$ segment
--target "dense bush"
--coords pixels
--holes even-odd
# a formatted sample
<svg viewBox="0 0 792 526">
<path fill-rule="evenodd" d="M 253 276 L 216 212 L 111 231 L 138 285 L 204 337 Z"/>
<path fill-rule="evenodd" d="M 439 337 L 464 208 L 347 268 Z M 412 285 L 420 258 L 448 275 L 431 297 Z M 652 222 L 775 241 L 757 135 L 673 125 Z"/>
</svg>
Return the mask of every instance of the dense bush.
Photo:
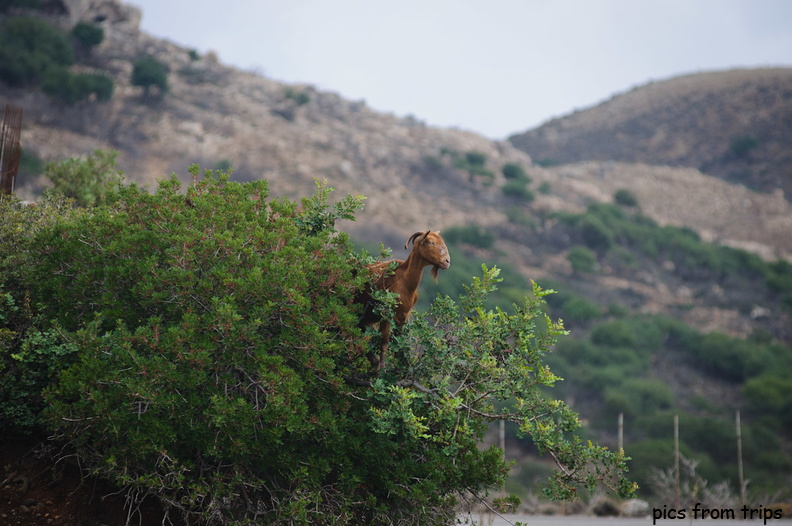
<svg viewBox="0 0 792 526">
<path fill-rule="evenodd" d="M 619 386 L 607 386 L 604 391 L 604 410 L 606 415 L 613 417 L 621 413 L 630 417 L 654 413 L 660 410 L 668 409 L 673 405 L 674 399 L 673 393 L 665 383 L 659 380 L 644 378 L 626 378 Z"/>
<path fill-rule="evenodd" d="M 633 487 L 621 477 L 622 457 L 571 435 L 580 422 L 564 403 L 543 397 L 539 390 L 558 380 L 541 361 L 563 329 L 542 312 L 544 292 L 536 286 L 512 315 L 485 308 L 487 297 L 496 287 L 498 269 L 484 270 L 457 303 L 442 297 L 393 337 L 388 366 L 378 378 L 369 376 L 367 337 L 359 332 L 353 298 L 366 279 L 345 235 L 332 228 L 338 218 L 350 219 L 360 200 L 349 197 L 330 207 L 327 187 L 299 203 L 283 199 L 268 200 L 266 181 L 239 184 L 211 171 L 202 181 L 194 168 L 194 184 L 183 193 L 176 178 L 162 182 L 153 195 L 135 186 L 118 188 L 114 198 L 95 208 L 65 208 L 58 218 L 29 231 L 17 229 L 2 239 L 1 253 L 26 265 L 4 264 L 2 299 L 9 306 L 23 296 L 34 313 L 25 314 L 26 331 L 57 327 L 22 349 L 3 336 L 2 361 L 21 370 L 50 366 L 35 379 L 49 379 L 44 392 L 44 422 L 84 468 L 121 486 L 131 503 L 148 494 L 189 517 L 216 524 L 433 524 L 453 519 L 457 498 L 484 497 L 487 489 L 501 486 L 507 471 L 500 449 L 478 447 L 491 421 L 506 418 L 561 466 L 547 490 L 558 498 L 574 497 L 579 483 L 590 488 L 600 480 L 627 494 Z M 20 399 L 0 398 L 9 410 Z M 506 408 L 500 405 L 507 400 L 521 401 Z M 25 388 L 40 391 L 42 381 Z"/>
<path fill-rule="evenodd" d="M 597 256 L 595 252 L 583 246 L 575 246 L 570 249 L 567 255 L 567 259 L 572 267 L 573 271 L 579 273 L 589 273 L 594 271 L 597 264 Z"/>
<path fill-rule="evenodd" d="M 133 69 L 131 79 L 132 85 L 142 87 L 147 96 L 158 90 L 160 94 L 166 93 L 168 89 L 168 82 L 167 78 L 168 72 L 167 66 L 152 56 L 146 55 L 137 59 L 133 64 Z"/>
<path fill-rule="evenodd" d="M 495 242 L 495 235 L 490 231 L 485 228 L 473 225 L 469 225 L 461 227 L 452 227 L 443 231 L 443 237 L 449 243 L 464 243 L 479 248 L 489 249 L 493 247 Z"/>
<path fill-rule="evenodd" d="M 39 416 L 45 405 L 41 391 L 52 381 L 59 369 L 66 367 L 70 363 L 76 349 L 63 335 L 59 327 L 36 315 L 24 274 L 32 266 L 30 244 L 36 235 L 68 215 L 80 213 L 58 196 L 50 196 L 39 200 L 35 206 L 26 206 L 9 197 L 0 197 L 0 222 L 4 226 L 0 231 L 0 437 L 18 436 L 33 432 L 40 424 Z"/>
<path fill-rule="evenodd" d="M 48 70 L 54 67 L 67 67 L 75 61 L 72 47 L 65 33 L 49 24 L 40 18 L 31 16 L 9 18 L 0 30 L 0 79 L 13 86 L 30 86 L 38 84 Z"/>
<path fill-rule="evenodd" d="M 122 180 L 121 173 L 116 167 L 117 151 L 98 149 L 84 159 L 74 158 L 59 162 L 45 163 L 45 174 L 52 184 L 54 191 L 74 200 L 79 206 L 90 206 L 108 200 L 120 187 Z"/>
<path fill-rule="evenodd" d="M 114 86 L 113 80 L 108 75 L 91 73 L 81 73 L 73 74 L 64 68 L 51 68 L 43 75 L 41 86 L 42 91 L 51 97 L 67 104 L 71 104 L 88 99 L 93 95 L 98 101 L 103 102 L 109 101 L 112 97 Z"/>
<path fill-rule="evenodd" d="M 624 189 L 620 189 L 615 192 L 614 196 L 614 200 L 617 204 L 628 207 L 635 207 L 638 205 L 638 201 L 634 194 L 628 190 Z"/>
<path fill-rule="evenodd" d="M 440 151 L 442 155 L 449 156 L 454 167 L 465 171 L 470 175 L 471 179 L 475 176 L 482 176 L 490 180 L 494 178 L 494 174 L 486 166 L 487 157 L 485 153 L 474 151 L 470 151 L 463 154 L 457 151 L 444 147 Z"/>
<path fill-rule="evenodd" d="M 533 201 L 535 198 L 533 191 L 528 188 L 526 182 L 518 180 L 509 180 L 503 185 L 502 190 L 504 195 L 526 201 Z"/>
<path fill-rule="evenodd" d="M 522 165 L 517 163 L 505 163 L 502 168 L 502 173 L 506 179 L 511 180 L 521 181 L 527 184 L 531 183 L 531 178 L 527 174 L 524 169 Z"/>
<path fill-rule="evenodd" d="M 730 143 L 729 150 L 731 154 L 738 158 L 746 158 L 750 152 L 759 147 L 761 143 L 758 138 L 752 135 L 744 135 L 733 138 Z"/>
<path fill-rule="evenodd" d="M 96 25 L 84 22 L 78 22 L 72 29 L 71 34 L 81 45 L 88 49 L 98 46 L 104 39 L 104 30 L 100 27 Z"/>
<path fill-rule="evenodd" d="M 754 413 L 764 416 L 769 416 L 778 422 L 779 426 L 787 432 L 792 432 L 792 379 L 776 370 L 768 372 L 750 379 L 745 382 L 742 389 L 743 393 L 750 403 Z"/>
</svg>

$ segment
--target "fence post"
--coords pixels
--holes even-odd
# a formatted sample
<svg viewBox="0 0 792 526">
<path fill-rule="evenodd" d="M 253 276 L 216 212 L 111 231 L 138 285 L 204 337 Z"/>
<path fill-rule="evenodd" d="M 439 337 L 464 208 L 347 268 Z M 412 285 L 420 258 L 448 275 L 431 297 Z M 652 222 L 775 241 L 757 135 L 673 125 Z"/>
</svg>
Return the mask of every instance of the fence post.
<svg viewBox="0 0 792 526">
<path fill-rule="evenodd" d="M 674 455 L 675 469 L 674 467 L 675 475 L 675 509 L 680 509 L 680 465 L 679 442 L 679 422 L 678 415 L 674 415 Z"/>
<path fill-rule="evenodd" d="M 736 427 L 738 463 L 738 472 L 739 484 L 740 500 L 741 506 L 745 506 L 745 490 L 743 466 L 742 451 L 741 425 L 740 416 L 740 411 L 736 410 Z"/>
</svg>

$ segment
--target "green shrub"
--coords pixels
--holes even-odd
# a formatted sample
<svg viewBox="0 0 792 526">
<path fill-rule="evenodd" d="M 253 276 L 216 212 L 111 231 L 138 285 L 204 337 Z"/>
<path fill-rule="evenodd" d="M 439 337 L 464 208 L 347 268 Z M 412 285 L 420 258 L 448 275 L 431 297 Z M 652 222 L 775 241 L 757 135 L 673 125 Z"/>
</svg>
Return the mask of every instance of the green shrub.
<svg viewBox="0 0 792 526">
<path fill-rule="evenodd" d="M 597 263 L 597 257 L 595 252 L 583 246 L 575 246 L 570 249 L 567 255 L 567 259 L 571 265 L 574 272 L 579 273 L 590 273 L 594 271 Z"/>
<path fill-rule="evenodd" d="M 530 202 L 535 199 L 534 193 L 527 187 L 525 182 L 517 180 L 510 180 L 505 183 L 502 188 L 502 192 L 507 196 Z"/>
<path fill-rule="evenodd" d="M 586 215 L 580 222 L 578 227 L 581 238 L 588 247 L 594 250 L 608 250 L 614 244 L 615 238 L 614 232 L 599 217 Z"/>
<path fill-rule="evenodd" d="M 562 304 L 561 310 L 563 319 L 575 323 L 583 323 L 602 316 L 602 310 L 598 305 L 582 297 L 576 296 L 566 301 Z"/>
<path fill-rule="evenodd" d="M 747 157 L 750 152 L 759 147 L 761 143 L 758 138 L 752 135 L 744 135 L 733 138 L 728 149 L 735 157 L 742 158 Z"/>
<path fill-rule="evenodd" d="M 38 200 L 35 206 L 26 206 L 10 196 L 0 199 L 0 224 L 4 225 L 0 233 L 0 437 L 25 435 L 39 429 L 41 412 L 45 406 L 42 392 L 60 372 L 72 363 L 75 349 L 59 328 L 35 315 L 24 275 L 36 261 L 31 256 L 31 247 L 36 245 L 35 237 L 41 230 L 75 212 L 58 197 L 46 196 Z"/>
<path fill-rule="evenodd" d="M 523 166 L 517 163 L 506 163 L 502 168 L 502 172 L 505 178 L 511 180 L 521 181 L 530 185 L 531 179 L 524 170 Z"/>
<path fill-rule="evenodd" d="M 767 347 L 743 340 L 737 339 L 721 333 L 713 332 L 703 337 L 698 345 L 690 349 L 691 354 L 698 366 L 713 375 L 731 381 L 740 382 L 763 373 L 772 361 L 773 356 Z"/>
<path fill-rule="evenodd" d="M 486 156 L 484 153 L 471 151 L 465 153 L 464 159 L 467 165 L 471 167 L 484 167 L 486 163 Z"/>
<path fill-rule="evenodd" d="M 368 342 L 356 327 L 359 311 L 349 306 L 366 279 L 344 233 L 333 230 L 334 221 L 351 218 L 362 200 L 349 197 L 329 206 L 326 186 L 300 203 L 268 198 L 267 182 L 232 183 L 226 174 L 208 173 L 202 181 L 193 167 L 194 183 L 184 193 L 176 177 L 161 183 L 154 194 L 135 186 L 122 187 L 109 205 L 77 210 L 64 219 L 39 230 L 28 247 L 27 266 L 8 266 L 23 274 L 40 319 L 54 320 L 76 350 L 71 364 L 46 391 L 46 416 L 52 436 L 61 441 L 87 471 L 105 477 L 131 496 L 155 496 L 194 522 L 372 524 L 441 524 L 456 517 L 456 496 L 502 486 L 508 468 L 499 449 L 479 447 L 490 422 L 506 418 L 565 467 L 550 480 L 547 492 L 563 499 L 576 495 L 579 483 L 591 490 L 599 479 L 625 495 L 635 488 L 621 476 L 623 456 L 569 435 L 580 425 L 576 415 L 562 402 L 545 398 L 540 390 L 559 380 L 540 361 L 565 330 L 543 313 L 544 292 L 536 286 L 513 315 L 486 309 L 487 296 L 497 288 L 498 269 L 483 269 L 458 302 L 440 297 L 426 313 L 419 311 L 392 341 L 387 368 L 378 376 L 369 376 Z M 494 404 L 516 399 L 522 403 L 496 410 Z"/>
<path fill-rule="evenodd" d="M 536 229 L 536 224 L 532 216 L 522 207 L 518 205 L 509 207 L 506 211 L 506 214 L 509 222 L 518 225 L 526 227 L 532 230 Z"/>
<path fill-rule="evenodd" d="M 31 16 L 22 16 L 8 19 L 0 32 L 0 78 L 12 86 L 26 86 L 37 85 L 48 70 L 54 67 L 67 67 L 74 63 L 74 52 L 66 35 L 40 18 Z"/>
<path fill-rule="evenodd" d="M 742 392 L 750 403 L 754 414 L 767 415 L 775 419 L 786 432 L 792 432 L 792 379 L 776 371 L 771 371 L 747 380 L 742 387 Z"/>
<path fill-rule="evenodd" d="M 621 413 L 631 417 L 654 413 L 661 410 L 668 409 L 673 405 L 674 396 L 667 384 L 659 380 L 643 378 L 627 378 L 620 385 L 606 387 L 604 394 L 604 405 L 605 413 L 613 417 Z"/>
<path fill-rule="evenodd" d="M 443 236 L 447 243 L 463 243 L 480 248 L 488 249 L 493 247 L 496 239 L 493 233 L 482 227 L 471 225 L 461 227 L 452 227 L 443 231 Z"/>
<path fill-rule="evenodd" d="M 638 347 L 638 341 L 637 337 L 627 321 L 623 320 L 617 320 L 596 326 L 591 332 L 590 337 L 592 343 L 604 346 L 634 348 Z"/>
<path fill-rule="evenodd" d="M 615 202 L 620 205 L 628 207 L 635 207 L 638 205 L 638 201 L 634 194 L 628 190 L 624 189 L 620 189 L 615 192 L 614 197 Z"/>
<path fill-rule="evenodd" d="M 284 90 L 284 96 L 286 99 L 294 101 L 298 106 L 304 105 L 310 102 L 310 96 L 308 92 L 304 90 L 296 90 L 293 88 L 289 87 Z"/>
<path fill-rule="evenodd" d="M 99 26 L 84 22 L 78 22 L 72 29 L 71 34 L 78 42 L 86 48 L 89 49 L 96 47 L 104 40 L 104 30 Z"/>
<path fill-rule="evenodd" d="M 114 86 L 113 80 L 104 74 L 83 73 L 73 74 L 63 68 L 51 68 L 44 75 L 41 86 L 43 92 L 51 97 L 67 104 L 73 104 L 88 99 L 93 95 L 101 102 L 109 101 L 112 97 Z"/>
<path fill-rule="evenodd" d="M 33 152 L 28 149 L 22 148 L 20 157 L 19 170 L 19 179 L 21 180 L 25 178 L 31 178 L 41 174 L 44 172 L 44 162 Z"/>
<path fill-rule="evenodd" d="M 167 79 L 168 71 L 167 66 L 152 56 L 145 55 L 137 59 L 133 64 L 133 69 L 131 79 L 132 85 L 136 86 L 143 87 L 146 95 L 151 95 L 155 89 L 159 90 L 160 95 L 166 93 L 168 89 L 168 83 Z"/>
<path fill-rule="evenodd" d="M 83 160 L 78 158 L 69 159 L 58 163 L 51 162 L 45 165 L 45 174 L 53 185 L 53 191 L 72 199 L 80 206 L 90 206 L 109 200 L 118 190 L 122 181 L 121 173 L 116 168 L 116 159 L 119 152 L 112 150 L 101 150 L 97 149 Z"/>
</svg>

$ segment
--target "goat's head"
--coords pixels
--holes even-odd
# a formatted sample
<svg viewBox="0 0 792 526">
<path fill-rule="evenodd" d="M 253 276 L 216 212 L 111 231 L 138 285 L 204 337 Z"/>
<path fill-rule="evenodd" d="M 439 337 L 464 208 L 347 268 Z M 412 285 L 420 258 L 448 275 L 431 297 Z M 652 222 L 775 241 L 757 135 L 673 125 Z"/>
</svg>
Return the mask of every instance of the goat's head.
<svg viewBox="0 0 792 526">
<path fill-rule="evenodd" d="M 411 242 L 414 244 L 414 250 L 426 261 L 433 266 L 432 271 L 432 276 L 436 281 L 439 269 L 448 269 L 450 266 L 450 255 L 446 245 L 439 232 L 425 231 L 427 232 L 417 232 L 410 237 L 405 245 L 406 250 Z"/>
</svg>

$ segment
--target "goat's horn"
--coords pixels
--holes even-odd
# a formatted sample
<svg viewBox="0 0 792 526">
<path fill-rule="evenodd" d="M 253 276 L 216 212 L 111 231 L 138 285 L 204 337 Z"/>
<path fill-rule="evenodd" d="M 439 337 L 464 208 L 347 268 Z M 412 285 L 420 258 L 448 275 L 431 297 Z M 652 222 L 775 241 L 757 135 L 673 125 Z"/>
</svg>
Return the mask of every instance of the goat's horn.
<svg viewBox="0 0 792 526">
<path fill-rule="evenodd" d="M 422 232 L 416 232 L 411 236 L 405 244 L 403 248 L 408 249 L 410 243 L 415 241 L 419 236 L 424 235 L 424 233 Z"/>
</svg>

